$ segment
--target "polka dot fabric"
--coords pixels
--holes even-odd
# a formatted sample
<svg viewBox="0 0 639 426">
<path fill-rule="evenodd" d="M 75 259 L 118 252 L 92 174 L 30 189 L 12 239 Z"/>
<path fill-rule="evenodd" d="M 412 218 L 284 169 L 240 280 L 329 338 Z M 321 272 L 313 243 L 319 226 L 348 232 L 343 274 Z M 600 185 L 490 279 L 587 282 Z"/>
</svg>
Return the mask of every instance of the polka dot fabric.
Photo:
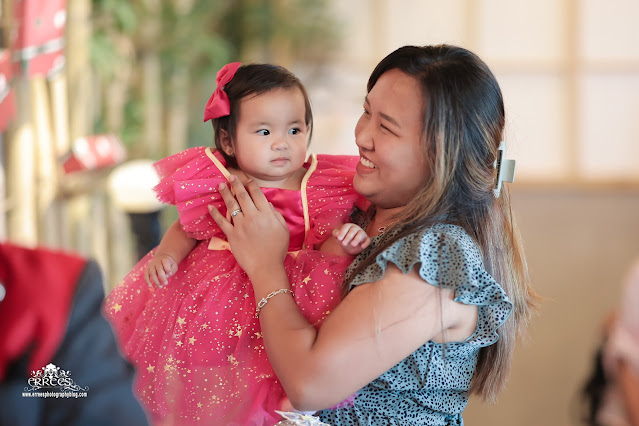
<svg viewBox="0 0 639 426">
<path fill-rule="evenodd" d="M 335 410 L 324 410 L 317 413 L 322 420 L 334 426 L 367 425 L 463 425 L 462 412 L 467 404 L 471 379 L 474 373 L 480 348 L 493 344 L 498 340 L 497 330 L 512 312 L 512 304 L 501 287 L 484 269 L 481 254 L 476 244 L 462 228 L 454 225 L 438 224 L 422 232 L 407 236 L 395 242 L 377 257 L 375 262 L 353 280 L 351 287 L 382 279 L 390 261 L 405 273 L 416 267 L 426 283 L 454 291 L 454 300 L 461 303 L 478 306 L 478 324 L 473 334 L 466 341 L 441 344 L 430 341 L 358 392 L 351 405 Z M 393 235 L 382 235 L 373 239 L 373 244 L 356 259 L 351 268 L 357 267 L 357 262 Z"/>
</svg>

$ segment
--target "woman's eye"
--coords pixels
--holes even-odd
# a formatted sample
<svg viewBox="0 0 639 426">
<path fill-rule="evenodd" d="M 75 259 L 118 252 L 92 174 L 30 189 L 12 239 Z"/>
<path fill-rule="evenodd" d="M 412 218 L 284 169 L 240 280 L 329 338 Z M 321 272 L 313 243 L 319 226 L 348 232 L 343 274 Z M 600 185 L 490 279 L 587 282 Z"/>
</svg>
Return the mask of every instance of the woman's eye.
<svg viewBox="0 0 639 426">
<path fill-rule="evenodd" d="M 266 136 L 270 134 L 269 130 L 263 129 L 261 129 L 257 131 L 258 134 L 264 136 Z"/>
<path fill-rule="evenodd" d="M 363 114 L 366 115 L 370 115 L 369 111 L 365 108 L 363 110 Z"/>
<path fill-rule="evenodd" d="M 396 133 L 389 129 L 389 128 L 382 124 L 380 124 L 381 129 L 385 132 L 387 132 L 393 135 L 396 135 Z"/>
<path fill-rule="evenodd" d="M 289 130 L 289 134 L 294 135 L 295 135 L 301 132 L 302 131 L 298 128 L 293 128 Z"/>
</svg>

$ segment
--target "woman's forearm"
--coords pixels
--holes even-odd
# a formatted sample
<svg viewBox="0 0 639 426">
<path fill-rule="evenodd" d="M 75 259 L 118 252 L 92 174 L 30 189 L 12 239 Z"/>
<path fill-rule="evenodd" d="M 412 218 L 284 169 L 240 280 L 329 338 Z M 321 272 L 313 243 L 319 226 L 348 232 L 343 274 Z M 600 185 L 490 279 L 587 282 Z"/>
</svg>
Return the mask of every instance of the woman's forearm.
<svg viewBox="0 0 639 426">
<path fill-rule="evenodd" d="M 219 188 L 228 210 L 240 208 L 243 212 L 230 221 L 214 206 L 210 206 L 211 216 L 226 235 L 238 263 L 250 277 L 258 304 L 271 293 L 275 294 L 262 307 L 259 315 L 263 339 L 269 359 L 289 398 L 296 408 L 306 410 L 328 408 L 344 400 L 408 356 L 430 339 L 442 333 L 442 306 L 447 306 L 446 330 L 460 322 L 475 324 L 477 316 L 476 306 L 470 313 L 453 307 L 454 302 L 452 292 L 445 293 L 443 298 L 438 287 L 427 285 L 415 270 L 405 273 L 393 266 L 388 267 L 383 278 L 373 283 L 362 284 L 353 289 L 325 319 L 318 332 L 304 318 L 290 294 L 279 289 L 291 289 L 284 266 L 289 240 L 289 234 L 284 218 L 268 201 L 255 182 L 248 182 L 249 195 L 239 180 L 231 176 L 229 180 L 236 196 L 223 184 Z"/>
<path fill-rule="evenodd" d="M 299 409 L 306 409 L 305 395 L 310 391 L 304 387 L 313 383 L 305 376 L 312 373 L 312 349 L 317 336 L 316 330 L 304 317 L 300 312 L 291 294 L 282 293 L 269 299 L 260 312 L 259 316 L 265 347 L 273 368 L 276 373 L 293 405 Z M 255 274 L 251 279 L 260 291 L 255 294 L 257 304 L 272 291 L 290 287 L 284 267 L 279 266 Z"/>
</svg>

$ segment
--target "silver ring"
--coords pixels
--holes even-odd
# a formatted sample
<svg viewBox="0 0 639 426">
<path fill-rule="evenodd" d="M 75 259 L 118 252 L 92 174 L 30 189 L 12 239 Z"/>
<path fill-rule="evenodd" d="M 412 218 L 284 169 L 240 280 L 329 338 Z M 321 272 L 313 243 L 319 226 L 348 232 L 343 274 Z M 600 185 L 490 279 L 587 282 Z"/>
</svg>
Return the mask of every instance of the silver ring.
<svg viewBox="0 0 639 426">
<path fill-rule="evenodd" d="M 243 211 L 239 208 L 230 213 L 231 218 L 232 217 L 234 217 L 238 214 L 242 212 Z"/>
</svg>

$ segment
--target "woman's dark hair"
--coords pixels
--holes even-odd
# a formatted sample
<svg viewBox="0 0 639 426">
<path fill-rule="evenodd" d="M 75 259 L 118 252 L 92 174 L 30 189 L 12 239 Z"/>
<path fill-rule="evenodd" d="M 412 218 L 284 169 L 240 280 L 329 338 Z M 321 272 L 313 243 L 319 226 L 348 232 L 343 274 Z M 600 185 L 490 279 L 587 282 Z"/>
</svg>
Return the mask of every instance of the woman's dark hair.
<svg viewBox="0 0 639 426">
<path fill-rule="evenodd" d="M 515 306 L 513 313 L 499 331 L 500 339 L 494 344 L 480 350 L 478 363 L 471 387 L 471 392 L 481 394 L 486 400 L 493 400 L 506 381 L 513 353 L 517 330 L 522 328 L 529 318 L 536 296 L 530 287 L 526 263 L 517 228 L 512 217 L 508 189 L 503 187 L 498 199 L 493 194 L 496 178 L 495 163 L 505 124 L 505 115 L 502 93 L 494 76 L 485 63 L 473 53 L 460 47 L 448 45 L 430 46 L 404 46 L 391 53 L 380 62 L 371 74 L 367 87 L 369 93 L 380 77 L 388 71 L 396 69 L 416 79 L 421 88 L 423 124 L 421 147 L 429 172 L 426 184 L 394 219 L 401 230 L 369 255 L 348 275 L 347 283 L 375 261 L 375 257 L 400 238 L 426 229 L 437 222 L 444 222 L 460 226 L 476 241 L 482 252 L 486 269 L 502 286 Z"/>
<path fill-rule="evenodd" d="M 580 394 L 582 398 L 581 403 L 582 412 L 580 420 L 585 424 L 591 426 L 600 426 L 597 420 L 598 413 L 602 405 L 604 395 L 608 380 L 605 373 L 603 362 L 603 353 L 605 345 L 605 339 L 598 347 L 593 357 L 590 375 L 587 379 L 582 388 Z"/>
<path fill-rule="evenodd" d="M 309 144 L 312 135 L 313 119 L 310 101 L 306 89 L 296 76 L 283 67 L 270 64 L 251 64 L 240 66 L 231 80 L 224 88 L 230 102 L 230 115 L 217 118 L 212 120 L 215 136 L 215 146 L 221 153 L 230 167 L 237 167 L 237 163 L 235 158 L 226 154 L 222 148 L 221 141 L 221 130 L 226 131 L 232 142 L 235 138 L 236 128 L 239 119 L 240 104 L 243 98 L 257 96 L 278 89 L 299 89 L 304 97 L 305 107 L 305 123 L 309 130 Z"/>
</svg>

